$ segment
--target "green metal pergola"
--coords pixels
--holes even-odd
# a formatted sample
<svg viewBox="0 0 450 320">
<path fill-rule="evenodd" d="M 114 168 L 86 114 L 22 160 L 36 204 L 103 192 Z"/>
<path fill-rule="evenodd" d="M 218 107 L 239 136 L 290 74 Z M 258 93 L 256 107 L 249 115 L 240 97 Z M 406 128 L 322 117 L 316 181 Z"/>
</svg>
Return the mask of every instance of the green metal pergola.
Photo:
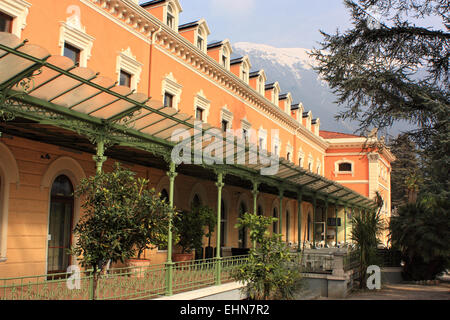
<svg viewBox="0 0 450 320">
<path fill-rule="evenodd" d="M 97 168 L 97 172 L 101 172 L 106 155 L 119 160 L 167 170 L 170 180 L 170 202 L 173 206 L 173 187 L 177 173 L 192 175 L 215 181 L 218 189 L 218 203 L 221 204 L 221 192 L 224 184 L 237 185 L 253 191 L 255 205 L 258 191 L 280 196 L 280 218 L 283 197 L 314 203 L 314 213 L 317 200 L 326 203 L 330 202 L 359 210 L 373 210 L 376 206 L 375 202 L 335 182 L 301 168 L 279 157 L 279 171 L 273 175 L 261 175 L 261 170 L 270 165 L 253 161 L 262 150 L 250 143 L 228 135 L 204 123 L 199 131 L 193 117 L 172 108 L 164 107 L 161 102 L 155 101 L 143 94 L 135 92 L 89 69 L 76 66 L 66 57 L 51 55 L 43 48 L 20 41 L 15 35 L 0 32 L 0 121 L 0 130 L 4 133 L 93 153 Z M 177 164 L 172 161 L 171 152 L 177 144 L 170 139 L 175 130 L 183 130 L 191 139 L 183 142 L 193 146 L 200 140 L 202 152 L 220 143 L 225 149 L 229 147 L 233 149 L 232 161 L 238 158 L 236 150 L 244 150 L 246 164 L 230 164 L 223 158 L 225 164 L 213 164 L 214 159 L 204 155 L 200 164 Z M 221 212 L 218 204 L 217 247 L 220 248 L 220 230 Z M 171 237 L 169 236 L 168 264 L 171 265 Z M 214 139 L 199 139 L 206 134 Z M 301 223 L 301 206 L 299 206 L 299 223 Z M 218 259 L 220 259 L 220 250 L 216 250 Z"/>
</svg>

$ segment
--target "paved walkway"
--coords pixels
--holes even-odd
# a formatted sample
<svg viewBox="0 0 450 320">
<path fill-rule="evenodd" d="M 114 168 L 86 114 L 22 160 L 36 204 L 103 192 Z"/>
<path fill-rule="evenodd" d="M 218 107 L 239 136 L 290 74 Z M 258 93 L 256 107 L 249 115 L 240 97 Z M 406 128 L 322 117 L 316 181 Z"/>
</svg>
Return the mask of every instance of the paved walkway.
<svg viewBox="0 0 450 320">
<path fill-rule="evenodd" d="M 371 291 L 367 290 L 361 291 L 356 291 L 349 295 L 346 300 L 450 300 L 450 283 L 441 283 L 438 285 L 424 285 L 402 284 L 392 284 L 383 286 L 381 290 L 375 290 Z"/>
</svg>

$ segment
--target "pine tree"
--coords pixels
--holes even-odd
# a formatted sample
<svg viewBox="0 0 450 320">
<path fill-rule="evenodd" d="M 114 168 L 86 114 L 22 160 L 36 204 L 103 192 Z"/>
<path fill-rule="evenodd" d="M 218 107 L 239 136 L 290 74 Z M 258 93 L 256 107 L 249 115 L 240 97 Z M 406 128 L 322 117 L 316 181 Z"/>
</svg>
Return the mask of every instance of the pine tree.
<svg viewBox="0 0 450 320">
<path fill-rule="evenodd" d="M 324 39 L 321 44 L 321 48 L 313 50 L 311 55 L 319 62 L 315 69 L 323 79 L 327 81 L 338 98 L 337 103 L 345 107 L 337 116 L 338 120 L 349 119 L 359 121 L 359 131 L 363 133 L 374 127 L 381 130 L 392 126 L 398 121 L 408 121 L 414 128 L 404 133 L 412 139 L 423 152 L 428 164 L 425 179 L 427 192 L 449 199 L 450 137 L 450 128 L 449 117 L 450 111 L 449 86 L 450 3 L 446 0 L 344 0 L 351 13 L 353 28 L 342 33 L 338 30 L 333 36 L 322 31 Z M 436 17 L 442 21 L 442 27 L 434 28 L 426 26 L 426 17 Z M 377 21 L 374 16 L 375 8 L 381 18 Z M 423 26 L 416 24 L 422 22 Z"/>
<path fill-rule="evenodd" d="M 389 146 L 391 152 L 395 155 L 396 159 L 391 165 L 392 166 L 391 181 L 391 199 L 393 208 L 397 208 L 408 203 L 408 190 L 409 188 L 406 182 L 408 178 L 413 177 L 421 178 L 421 172 L 419 165 L 419 151 L 414 142 L 406 135 L 399 135 L 396 139 L 391 142 Z"/>
</svg>

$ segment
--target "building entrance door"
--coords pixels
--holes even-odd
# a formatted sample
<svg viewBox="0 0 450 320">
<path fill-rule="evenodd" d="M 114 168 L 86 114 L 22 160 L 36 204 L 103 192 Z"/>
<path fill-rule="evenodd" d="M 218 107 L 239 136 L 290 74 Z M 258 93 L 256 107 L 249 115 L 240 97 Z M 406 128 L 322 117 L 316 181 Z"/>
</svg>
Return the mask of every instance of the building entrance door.
<svg viewBox="0 0 450 320">
<path fill-rule="evenodd" d="M 63 175 L 56 178 L 52 186 L 50 207 L 49 220 L 48 248 L 47 263 L 47 273 L 65 273 L 71 262 L 71 258 L 67 251 L 71 246 L 73 222 L 73 212 L 74 204 L 73 187 L 70 181 L 66 176 Z"/>
</svg>

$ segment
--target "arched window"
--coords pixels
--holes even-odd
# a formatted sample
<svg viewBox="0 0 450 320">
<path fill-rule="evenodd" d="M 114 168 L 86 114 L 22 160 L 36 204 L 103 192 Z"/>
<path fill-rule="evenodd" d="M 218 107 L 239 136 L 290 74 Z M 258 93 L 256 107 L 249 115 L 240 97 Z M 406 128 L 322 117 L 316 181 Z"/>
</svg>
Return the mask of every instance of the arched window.
<svg viewBox="0 0 450 320">
<path fill-rule="evenodd" d="M 197 194 L 195 194 L 191 204 L 191 207 L 194 208 L 200 207 L 202 204 L 202 202 L 200 198 Z"/>
<path fill-rule="evenodd" d="M 204 33 L 202 29 L 200 28 L 198 29 L 197 40 L 197 47 L 202 51 L 204 51 L 204 47 L 205 43 Z"/>
<path fill-rule="evenodd" d="M 224 68 L 228 70 L 229 68 L 229 54 L 228 49 L 224 46 L 222 50 L 222 64 Z"/>
<path fill-rule="evenodd" d="M 258 205 L 257 210 L 257 215 L 259 216 L 263 216 L 264 214 L 263 209 L 261 205 Z"/>
<path fill-rule="evenodd" d="M 343 162 L 345 163 L 340 163 L 338 169 L 339 167 L 339 172 L 352 172 L 352 164 L 347 162 Z"/>
<path fill-rule="evenodd" d="M 166 189 L 163 189 L 160 194 L 160 199 L 162 200 L 166 200 L 164 201 L 169 202 L 169 195 Z"/>
<path fill-rule="evenodd" d="M 278 233 L 279 229 L 278 231 L 278 220 L 273 223 L 273 233 Z M 276 208 L 274 208 L 273 211 L 273 218 L 278 219 L 278 213 Z"/>
<path fill-rule="evenodd" d="M 169 4 L 167 8 L 167 16 L 166 23 L 171 29 L 175 29 L 176 22 L 174 9 L 173 8 L 171 4 Z"/>
<path fill-rule="evenodd" d="M 245 228 L 240 228 L 239 231 L 238 238 L 239 248 L 247 248 L 247 229 Z M 241 202 L 240 206 L 239 207 L 239 216 L 241 219 L 246 212 L 247 212 L 247 208 L 244 202 Z"/>
<path fill-rule="evenodd" d="M 71 246 L 72 239 L 73 219 L 74 204 L 73 187 L 71 182 L 67 176 L 63 175 L 57 177 L 53 183 L 51 190 L 50 212 L 49 215 L 47 267 L 47 273 L 62 273 L 66 272 L 68 267 L 71 263 L 71 258 L 67 251 Z"/>
</svg>

